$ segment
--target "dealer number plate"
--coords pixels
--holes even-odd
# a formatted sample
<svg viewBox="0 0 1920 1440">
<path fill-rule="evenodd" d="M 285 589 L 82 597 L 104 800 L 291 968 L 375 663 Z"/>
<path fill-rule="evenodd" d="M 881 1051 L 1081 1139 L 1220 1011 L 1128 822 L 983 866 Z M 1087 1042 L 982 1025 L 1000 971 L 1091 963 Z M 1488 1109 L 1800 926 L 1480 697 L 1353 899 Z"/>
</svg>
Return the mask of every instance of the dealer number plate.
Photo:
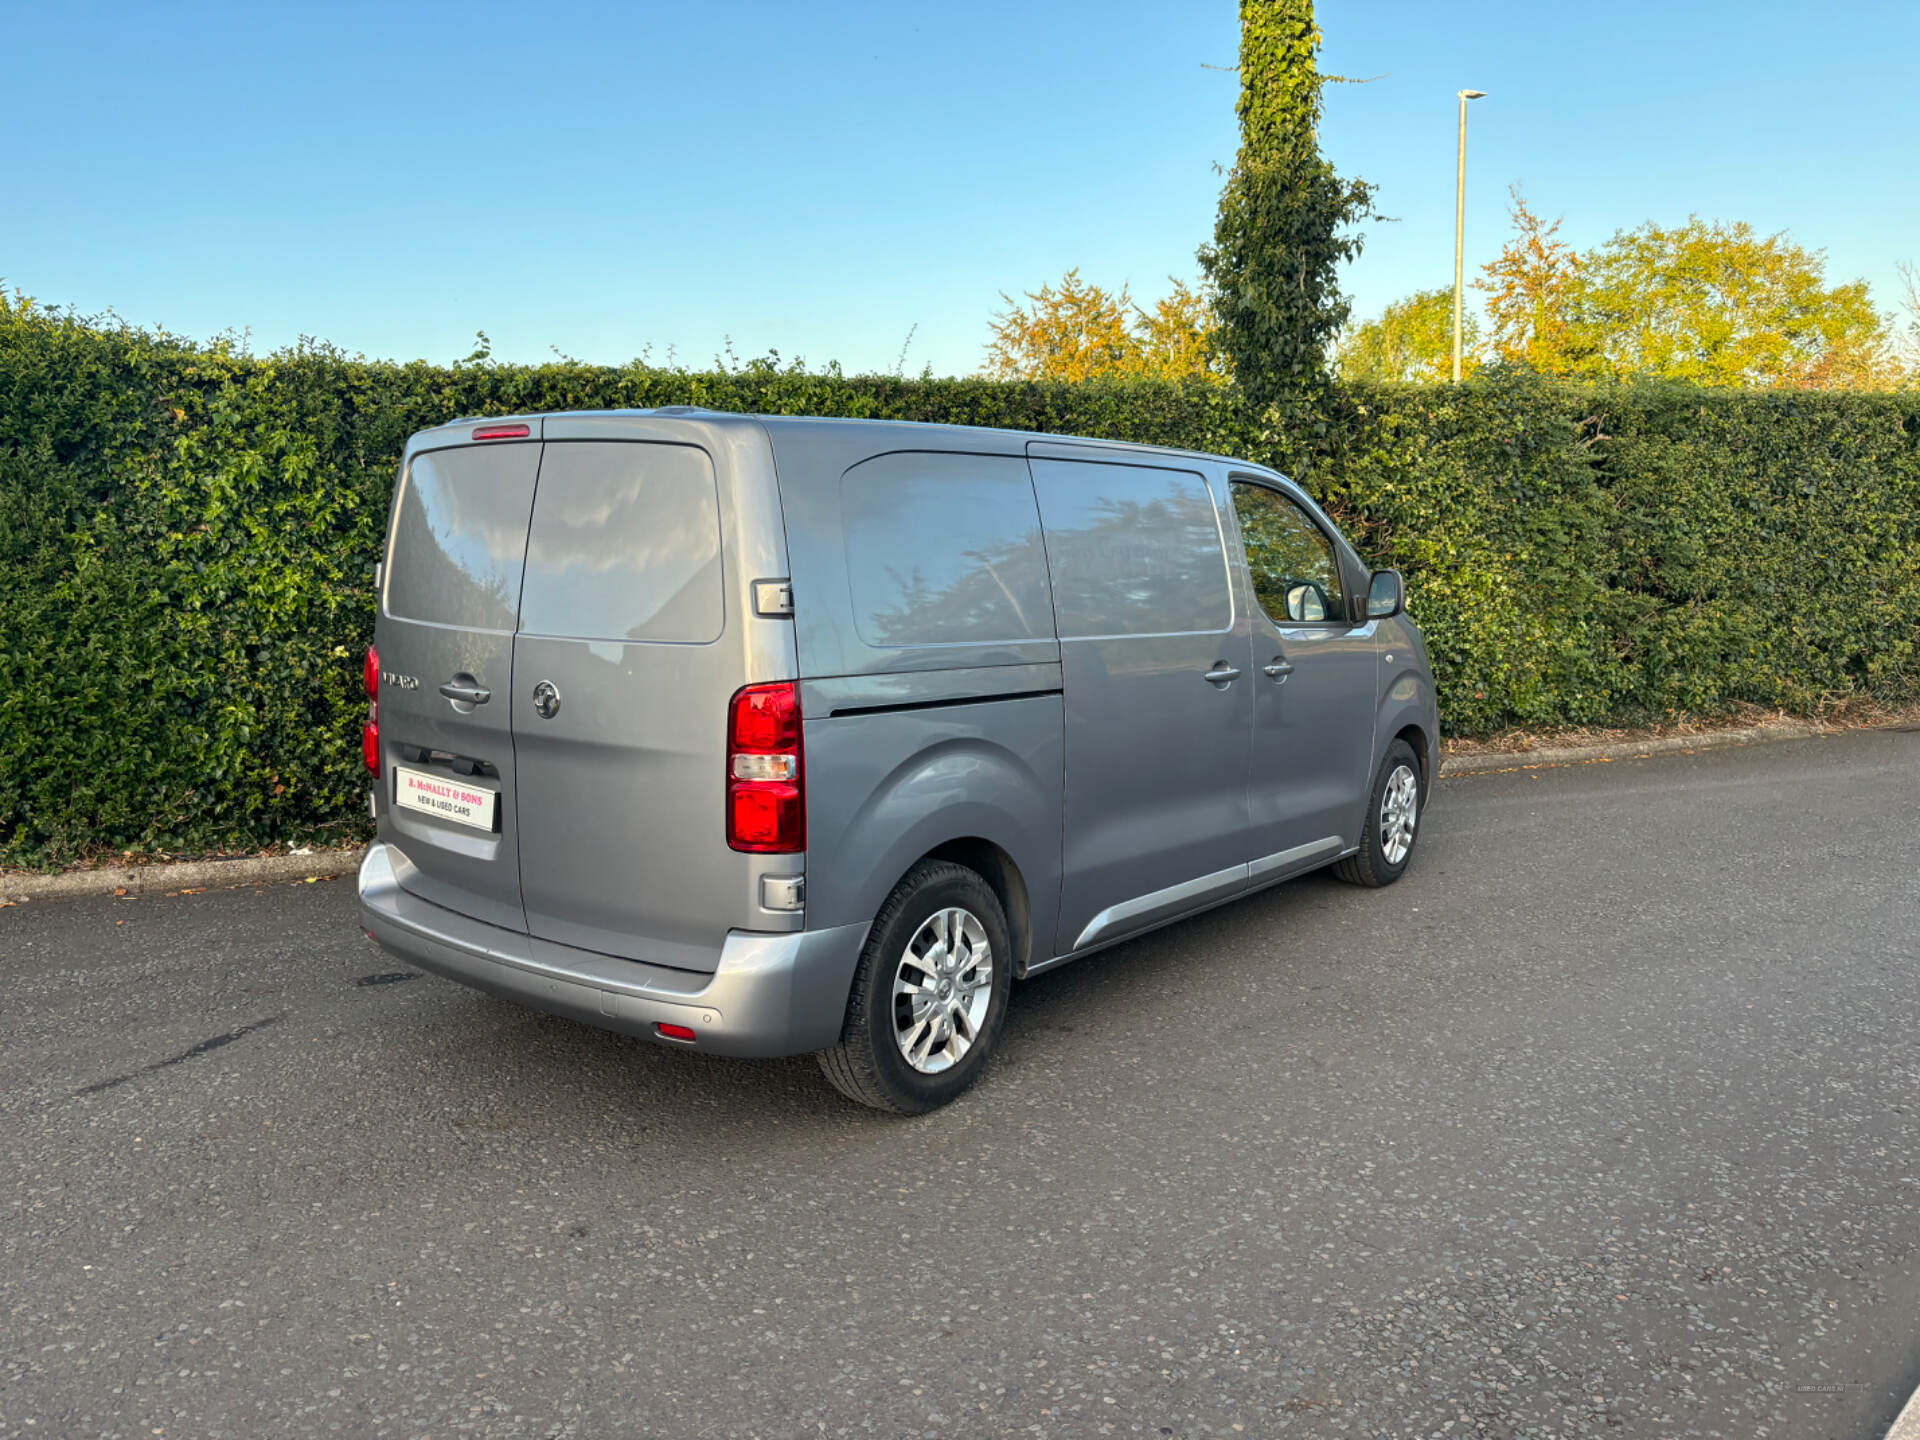
<svg viewBox="0 0 1920 1440">
<path fill-rule="evenodd" d="M 460 825 L 491 833 L 497 829 L 499 792 L 462 779 L 396 767 L 395 803 L 402 808 L 426 813 Z"/>
</svg>

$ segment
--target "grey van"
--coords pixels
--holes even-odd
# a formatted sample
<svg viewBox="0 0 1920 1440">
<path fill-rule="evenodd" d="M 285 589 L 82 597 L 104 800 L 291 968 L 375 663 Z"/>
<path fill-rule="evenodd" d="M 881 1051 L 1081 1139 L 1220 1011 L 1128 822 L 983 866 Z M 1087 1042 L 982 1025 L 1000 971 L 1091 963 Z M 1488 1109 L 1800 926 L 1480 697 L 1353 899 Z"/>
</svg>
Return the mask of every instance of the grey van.
<svg viewBox="0 0 1920 1440">
<path fill-rule="evenodd" d="M 1364 886 L 1388 885 L 1407 867 L 1439 756 L 1433 675 L 1396 572 L 1369 572 L 1312 499 L 1276 472 L 1223 457 L 1098 441 L 936 425 L 727 414 L 680 408 L 462 421 L 415 435 L 406 446 L 383 558 L 364 741 L 377 833 L 359 872 L 360 917 L 374 941 L 417 966 L 543 1010 L 686 1049 L 743 1057 L 817 1052 L 831 1083 L 856 1101 L 909 1114 L 946 1104 L 977 1078 L 999 1035 L 1012 982 L 1323 865 Z"/>
</svg>

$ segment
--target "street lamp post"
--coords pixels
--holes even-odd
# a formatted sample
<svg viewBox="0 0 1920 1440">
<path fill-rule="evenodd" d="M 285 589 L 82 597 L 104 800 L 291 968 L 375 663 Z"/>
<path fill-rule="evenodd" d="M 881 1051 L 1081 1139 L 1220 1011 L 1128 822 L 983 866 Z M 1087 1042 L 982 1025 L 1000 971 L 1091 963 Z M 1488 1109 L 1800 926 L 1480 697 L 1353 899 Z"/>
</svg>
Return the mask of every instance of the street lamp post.
<svg viewBox="0 0 1920 1440">
<path fill-rule="evenodd" d="M 1462 372 L 1463 324 L 1463 287 L 1464 191 L 1467 106 L 1469 101 L 1484 97 L 1487 92 L 1465 89 L 1459 91 L 1458 145 L 1456 187 L 1456 220 L 1452 352 L 1452 381 L 1460 383 Z"/>
</svg>

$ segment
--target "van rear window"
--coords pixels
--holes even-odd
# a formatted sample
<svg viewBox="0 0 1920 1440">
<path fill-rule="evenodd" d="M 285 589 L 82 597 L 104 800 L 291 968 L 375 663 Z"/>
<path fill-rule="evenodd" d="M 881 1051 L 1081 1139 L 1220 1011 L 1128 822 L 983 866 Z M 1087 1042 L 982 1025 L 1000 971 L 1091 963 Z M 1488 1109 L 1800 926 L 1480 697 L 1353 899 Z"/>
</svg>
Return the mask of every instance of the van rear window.
<svg viewBox="0 0 1920 1440">
<path fill-rule="evenodd" d="M 513 631 L 540 447 L 534 444 L 438 449 L 415 455 L 403 477 L 385 569 L 386 613 L 397 618 L 470 629 L 509 632 Z"/>
<path fill-rule="evenodd" d="M 1052 607 L 1039 518 L 1025 460 L 1016 457 L 904 452 L 880 456 L 853 467 L 842 479 L 842 515 L 855 623 L 862 640 L 879 647 L 992 643 L 1053 638 Z"/>
<path fill-rule="evenodd" d="M 621 641 L 704 643 L 719 638 L 723 623 L 721 540 L 714 470 L 705 450 L 683 444 L 583 441 L 546 443 L 534 506 L 520 606 L 520 630 L 526 634 Z"/>
</svg>

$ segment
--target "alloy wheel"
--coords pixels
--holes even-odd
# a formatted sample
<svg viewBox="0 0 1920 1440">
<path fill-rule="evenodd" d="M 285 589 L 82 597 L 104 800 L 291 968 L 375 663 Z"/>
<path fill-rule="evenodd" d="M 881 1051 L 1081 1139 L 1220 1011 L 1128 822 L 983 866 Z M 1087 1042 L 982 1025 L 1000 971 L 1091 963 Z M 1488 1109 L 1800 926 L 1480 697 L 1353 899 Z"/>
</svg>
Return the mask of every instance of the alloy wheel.
<svg viewBox="0 0 1920 1440">
<path fill-rule="evenodd" d="M 979 1037 L 992 998 L 993 954 L 984 925 L 971 912 L 955 906 L 939 910 L 917 928 L 897 963 L 892 989 L 894 1038 L 902 1056 L 913 1069 L 924 1074 L 939 1074 L 961 1061 Z"/>
<path fill-rule="evenodd" d="M 1388 777 L 1381 805 L 1379 831 L 1383 855 L 1388 864 L 1397 867 L 1403 862 L 1412 847 L 1418 812 L 1418 787 L 1417 778 L 1411 768 L 1403 764 L 1396 767 Z"/>
</svg>

